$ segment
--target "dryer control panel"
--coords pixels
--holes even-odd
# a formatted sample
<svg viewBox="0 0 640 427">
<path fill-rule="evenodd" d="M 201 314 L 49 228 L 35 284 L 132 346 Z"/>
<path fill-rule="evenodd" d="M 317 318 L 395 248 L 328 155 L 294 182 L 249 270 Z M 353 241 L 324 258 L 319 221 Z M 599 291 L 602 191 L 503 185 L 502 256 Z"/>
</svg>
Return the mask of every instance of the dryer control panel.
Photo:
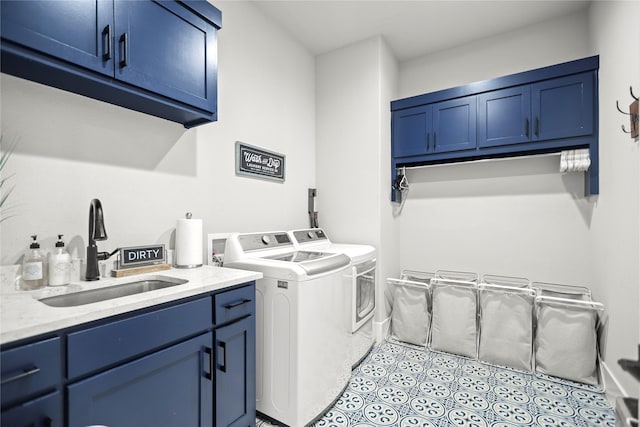
<svg viewBox="0 0 640 427">
<path fill-rule="evenodd" d="M 293 232 L 294 237 L 298 243 L 317 242 L 327 241 L 328 239 L 326 235 L 323 230 L 319 228 L 314 228 L 316 229 L 298 230 Z"/>
</svg>

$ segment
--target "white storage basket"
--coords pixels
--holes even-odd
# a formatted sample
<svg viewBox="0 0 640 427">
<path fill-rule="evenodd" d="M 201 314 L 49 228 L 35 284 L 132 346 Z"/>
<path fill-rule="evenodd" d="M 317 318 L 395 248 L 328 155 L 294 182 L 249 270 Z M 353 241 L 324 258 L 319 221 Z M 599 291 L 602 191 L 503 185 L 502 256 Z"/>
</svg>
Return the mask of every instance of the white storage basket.
<svg viewBox="0 0 640 427">
<path fill-rule="evenodd" d="M 473 282 L 446 280 L 437 278 L 432 280 L 432 313 L 430 346 L 432 350 L 451 353 L 472 358 L 477 358 L 477 339 L 478 335 L 477 314 L 477 284 Z"/>
<path fill-rule="evenodd" d="M 536 329 L 534 344 L 535 358 L 535 373 L 540 374 L 545 374 L 581 383 L 599 386 L 604 390 L 604 384 L 600 369 L 599 335 L 601 335 L 604 311 L 603 304 L 573 299 L 538 296 L 535 301 Z"/>
<path fill-rule="evenodd" d="M 387 278 L 387 283 L 392 289 L 393 300 L 391 316 L 391 337 L 396 340 L 422 346 L 428 345 L 430 326 L 430 313 L 429 309 L 431 296 L 431 280 L 427 275 L 431 273 L 422 273 L 422 281 Z"/>
<path fill-rule="evenodd" d="M 534 323 L 534 311 L 535 291 L 527 287 L 517 287 L 497 285 L 482 283 L 479 287 L 479 335 L 478 356 L 479 360 L 491 364 L 524 370 L 531 371 L 532 367 Z M 503 277 L 499 282 L 506 283 L 510 282 Z M 519 279 L 514 281 L 516 285 L 524 283 Z"/>
</svg>

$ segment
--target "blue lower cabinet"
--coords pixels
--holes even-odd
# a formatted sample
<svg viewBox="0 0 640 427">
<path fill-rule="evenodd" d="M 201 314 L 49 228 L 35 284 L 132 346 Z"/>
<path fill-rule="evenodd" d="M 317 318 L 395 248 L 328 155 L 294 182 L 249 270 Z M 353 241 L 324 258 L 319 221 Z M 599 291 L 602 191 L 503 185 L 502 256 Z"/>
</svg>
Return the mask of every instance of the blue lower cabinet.
<svg viewBox="0 0 640 427">
<path fill-rule="evenodd" d="M 228 325 L 215 329 L 215 360 L 216 418 L 215 427 L 229 426 L 237 427 L 254 425 L 255 421 L 256 399 L 256 390 L 255 383 L 256 379 L 255 336 L 255 316 L 251 315 Z"/>
<path fill-rule="evenodd" d="M 0 425 L 8 427 L 54 427 L 63 425 L 62 400 L 61 393 L 55 392 L 33 400 L 28 401 L 10 409 L 2 411 L 0 419 Z"/>
<path fill-rule="evenodd" d="M 198 299 L 164 305 L 114 319 L 106 319 L 86 327 L 60 331 L 58 336 L 28 342 L 16 347 L 6 346 L 0 353 L 1 406 L 0 425 L 4 427 L 81 427 L 102 425 L 112 427 L 178 427 L 255 426 L 256 388 L 255 282 L 216 293 L 205 293 Z"/>
<path fill-rule="evenodd" d="M 211 357 L 212 333 L 209 332 L 168 348 L 149 355 L 68 386 L 68 403 L 69 427 L 80 427 L 90 425 L 101 425 L 123 427 L 176 427 L 209 427 L 213 425 L 213 385 L 211 367 Z"/>
<path fill-rule="evenodd" d="M 43 395 L 52 391 L 59 385 L 62 376 L 61 349 L 60 338 L 54 337 L 2 351 L 0 355 L 0 399 L 3 408 L 13 406 L 17 403 L 33 399 L 39 395 Z"/>
</svg>

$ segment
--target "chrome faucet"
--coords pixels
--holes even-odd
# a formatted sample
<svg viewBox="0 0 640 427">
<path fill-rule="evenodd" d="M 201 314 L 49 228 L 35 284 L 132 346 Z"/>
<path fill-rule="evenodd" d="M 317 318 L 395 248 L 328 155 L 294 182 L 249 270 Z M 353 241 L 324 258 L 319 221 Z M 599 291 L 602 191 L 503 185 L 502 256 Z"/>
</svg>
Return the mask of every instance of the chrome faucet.
<svg viewBox="0 0 640 427">
<path fill-rule="evenodd" d="M 105 260 L 109 258 L 109 252 L 98 252 L 96 241 L 107 240 L 107 235 L 104 224 L 104 220 L 102 208 L 100 200 L 96 199 L 93 199 L 90 204 L 89 219 L 89 232 L 88 237 L 89 243 L 86 250 L 86 272 L 85 279 L 88 281 L 92 281 L 99 280 L 100 277 L 98 265 L 98 260 Z"/>
</svg>

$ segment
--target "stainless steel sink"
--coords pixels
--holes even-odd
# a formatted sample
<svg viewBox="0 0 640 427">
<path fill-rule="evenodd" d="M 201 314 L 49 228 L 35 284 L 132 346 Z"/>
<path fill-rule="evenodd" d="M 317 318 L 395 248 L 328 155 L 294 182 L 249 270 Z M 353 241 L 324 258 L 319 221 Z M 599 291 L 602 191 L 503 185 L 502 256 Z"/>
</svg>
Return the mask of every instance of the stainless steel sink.
<svg viewBox="0 0 640 427">
<path fill-rule="evenodd" d="M 187 283 L 187 280 L 161 276 L 154 276 L 141 280 L 103 288 L 77 292 L 49 297 L 38 300 L 47 305 L 54 307 L 71 307 L 108 300 L 174 286 Z"/>
</svg>

